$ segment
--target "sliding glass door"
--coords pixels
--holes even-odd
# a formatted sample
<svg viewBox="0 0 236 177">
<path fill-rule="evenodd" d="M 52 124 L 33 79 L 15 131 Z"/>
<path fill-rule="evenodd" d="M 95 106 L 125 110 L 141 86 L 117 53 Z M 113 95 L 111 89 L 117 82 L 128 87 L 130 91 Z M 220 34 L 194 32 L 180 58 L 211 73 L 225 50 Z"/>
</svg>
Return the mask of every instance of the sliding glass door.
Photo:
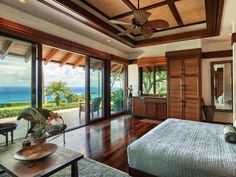
<svg viewBox="0 0 236 177">
<path fill-rule="evenodd" d="M 24 41 L 18 40 L 11 38 L 0 36 L 0 98 L 0 123 L 16 123 L 17 127 L 14 133 L 14 139 L 22 138 L 26 135 L 28 124 L 28 122 L 22 119 L 22 120 L 17 121 L 17 117 L 24 109 L 28 107 L 35 106 L 36 102 L 35 98 L 36 96 L 35 89 L 35 78 L 32 78 L 32 73 L 35 73 L 35 54 L 32 49 L 32 44 Z M 5 143 L 5 137 L 0 135 L 0 143 Z"/>
<path fill-rule="evenodd" d="M 97 59 L 93 58 L 90 58 L 89 63 L 89 102 L 90 106 L 89 113 L 90 121 L 92 121 L 104 117 L 104 113 L 103 109 L 104 105 L 104 97 L 103 99 L 104 91 L 104 61 L 102 60 Z"/>
</svg>

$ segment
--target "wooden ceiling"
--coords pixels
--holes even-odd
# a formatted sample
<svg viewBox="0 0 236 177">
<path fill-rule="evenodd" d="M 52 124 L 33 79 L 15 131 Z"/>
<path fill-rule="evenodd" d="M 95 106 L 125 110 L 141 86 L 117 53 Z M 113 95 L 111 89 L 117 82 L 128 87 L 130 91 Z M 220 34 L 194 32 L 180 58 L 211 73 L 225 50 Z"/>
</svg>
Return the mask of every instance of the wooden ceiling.
<svg viewBox="0 0 236 177">
<path fill-rule="evenodd" d="M 44 65 L 46 65 L 50 63 L 51 62 L 58 63 L 59 66 L 62 67 L 65 65 L 71 65 L 73 69 L 77 68 L 78 67 L 85 67 L 86 56 L 68 51 L 56 48 L 50 47 L 52 46 L 43 45 L 42 52 L 42 56 Z M 32 58 L 32 49 L 31 43 L 24 42 L 16 40 L 14 40 L 10 38 L 0 37 L 0 59 L 2 60 L 7 59 L 6 56 L 11 55 L 9 56 L 13 56 L 24 59 L 24 62 L 29 62 Z M 119 63 L 113 62 L 111 62 L 111 71 L 114 72 L 119 72 L 123 71 L 124 67 L 124 65 Z M 91 68 L 94 70 L 98 70 L 102 69 L 103 66 L 100 60 L 92 60 L 91 64 Z"/>
<path fill-rule="evenodd" d="M 221 21 L 224 2 L 224 0 L 140 0 L 140 9 L 146 10 L 152 14 L 149 18 L 148 21 L 162 19 L 166 20 L 170 25 L 168 29 L 154 29 L 154 35 L 149 39 L 145 39 L 137 32 L 131 34 L 126 36 L 117 36 L 117 34 L 127 29 L 127 26 L 110 24 L 109 20 L 118 20 L 126 22 L 130 22 L 133 17 L 133 11 L 138 9 L 138 0 L 54 0 L 54 2 L 60 4 L 62 8 L 56 6 L 45 0 L 38 0 L 38 1 L 67 15 L 121 42 L 132 47 L 138 47 L 177 41 L 219 35 Z M 188 26 L 184 31 L 180 32 L 172 29 L 180 29 Z M 81 18 L 73 16 L 74 13 L 78 14 Z M 72 13 L 68 13 L 65 8 L 69 9 Z M 168 33 L 162 33 L 168 31 Z"/>
</svg>

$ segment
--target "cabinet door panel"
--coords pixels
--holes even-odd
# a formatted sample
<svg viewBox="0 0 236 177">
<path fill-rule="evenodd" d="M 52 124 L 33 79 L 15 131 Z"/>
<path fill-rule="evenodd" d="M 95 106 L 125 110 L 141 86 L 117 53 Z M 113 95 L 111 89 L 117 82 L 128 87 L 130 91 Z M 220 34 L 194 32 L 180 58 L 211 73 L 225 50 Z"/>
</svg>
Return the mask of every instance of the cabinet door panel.
<svg viewBox="0 0 236 177">
<path fill-rule="evenodd" d="M 144 116 L 146 112 L 145 107 L 145 105 L 143 99 L 135 98 L 133 100 L 133 114 L 139 116 Z"/>
<path fill-rule="evenodd" d="M 200 119 L 200 105 L 198 100 L 185 100 L 184 112 L 184 116 L 186 120 L 192 120 L 199 121 Z"/>
<path fill-rule="evenodd" d="M 173 99 L 169 100 L 169 112 L 168 117 L 171 118 L 178 118 L 182 119 L 183 118 L 182 113 L 182 109 L 181 100 L 171 100 Z"/>
<path fill-rule="evenodd" d="M 149 118 L 155 118 L 156 116 L 155 103 L 151 102 L 147 102 L 145 103 L 146 109 L 146 115 L 145 116 Z"/>
<path fill-rule="evenodd" d="M 173 99 L 181 99 L 181 78 L 169 78 L 169 97 Z"/>
<path fill-rule="evenodd" d="M 169 77 L 176 77 L 181 76 L 182 68 L 182 60 L 170 60 L 168 61 L 169 69 Z"/>
<path fill-rule="evenodd" d="M 199 73 L 199 60 L 196 58 L 192 58 L 194 59 L 185 59 L 184 62 L 184 72 L 185 70 L 184 74 L 187 75 L 198 75 Z"/>
<path fill-rule="evenodd" d="M 158 103 L 157 106 L 157 119 L 161 120 L 165 120 L 166 118 L 166 104 L 162 103 Z"/>
<path fill-rule="evenodd" d="M 199 97 L 199 79 L 200 78 L 196 77 L 185 76 L 184 78 L 184 82 L 183 86 L 184 92 L 183 91 L 184 95 L 184 99 L 188 99 L 189 98 L 194 99 L 198 99 Z"/>
</svg>

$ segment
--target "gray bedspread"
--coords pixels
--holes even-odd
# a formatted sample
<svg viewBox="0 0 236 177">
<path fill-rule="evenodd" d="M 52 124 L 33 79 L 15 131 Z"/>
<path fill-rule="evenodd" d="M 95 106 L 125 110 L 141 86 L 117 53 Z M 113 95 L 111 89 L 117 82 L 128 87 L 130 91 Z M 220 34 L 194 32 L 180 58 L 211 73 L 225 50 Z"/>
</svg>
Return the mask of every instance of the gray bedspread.
<svg viewBox="0 0 236 177">
<path fill-rule="evenodd" d="M 224 125 L 220 125 L 198 122 L 174 119 L 168 119 L 134 142 L 128 146 L 128 162 L 129 166 L 138 170 L 160 177 L 236 177 L 236 144 L 230 144 L 224 141 L 223 136 L 223 131 Z"/>
</svg>

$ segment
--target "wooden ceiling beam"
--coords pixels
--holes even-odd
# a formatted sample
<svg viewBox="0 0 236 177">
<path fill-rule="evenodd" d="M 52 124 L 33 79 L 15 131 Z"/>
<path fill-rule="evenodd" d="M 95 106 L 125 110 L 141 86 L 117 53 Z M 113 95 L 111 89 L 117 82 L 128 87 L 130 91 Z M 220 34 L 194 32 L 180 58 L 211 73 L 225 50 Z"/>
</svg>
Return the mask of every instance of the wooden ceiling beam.
<svg viewBox="0 0 236 177">
<path fill-rule="evenodd" d="M 27 51 L 24 57 L 25 59 L 26 64 L 28 62 L 29 62 L 32 56 L 32 51 L 31 46 Z"/>
<path fill-rule="evenodd" d="M 69 52 L 68 52 L 61 61 L 60 66 L 61 67 L 66 64 L 69 60 L 74 54 Z"/>
<path fill-rule="evenodd" d="M 133 43 L 134 41 L 133 39 L 127 36 L 117 36 L 116 34 L 120 33 L 120 31 L 109 24 L 108 24 L 101 19 L 96 16 L 90 12 L 84 9 L 77 4 L 70 0 L 54 0 L 54 2 L 58 3 L 61 7 L 51 4 L 50 1 L 42 0 L 36 0 L 59 12 L 69 17 L 86 25 L 92 28 L 121 42 L 131 47 L 135 47 Z M 75 16 L 72 14 L 63 9 L 65 8 L 68 10 L 72 11 L 78 15 L 76 16 Z"/>
<path fill-rule="evenodd" d="M 47 64 L 52 60 L 53 56 L 55 56 L 55 55 L 58 51 L 58 49 L 52 49 L 49 53 L 45 58 L 45 60 L 44 64 L 46 65 Z"/>
<path fill-rule="evenodd" d="M 141 47 L 153 45 L 162 44 L 167 43 L 180 41 L 185 40 L 193 39 L 202 38 L 207 36 L 207 30 L 203 29 L 204 30 L 199 30 L 188 32 L 181 33 L 165 36 L 164 36 L 153 38 L 148 39 L 136 42 L 136 47 Z"/>
<path fill-rule="evenodd" d="M 220 31 L 222 17 L 224 4 L 224 0 L 205 0 L 205 9 L 206 13 L 207 27 L 207 32 L 208 36 L 215 36 L 219 35 Z"/>
<path fill-rule="evenodd" d="M 137 8 L 132 4 L 133 3 L 128 0 L 121 0 L 133 11 L 137 10 Z"/>
<path fill-rule="evenodd" d="M 6 41 L 6 43 L 4 47 L 3 46 L 3 51 L 1 53 L 1 57 L 0 58 L 3 59 L 7 56 L 10 50 L 14 43 L 14 41 Z"/>
<path fill-rule="evenodd" d="M 85 58 L 85 56 L 80 56 L 75 62 L 73 66 L 73 70 L 74 69 L 78 66 L 84 62 Z"/>
<path fill-rule="evenodd" d="M 157 3 L 141 8 L 139 9 L 141 10 L 148 10 L 163 6 L 168 4 L 167 1 L 163 1 L 158 3 Z M 124 13 L 113 17 L 111 19 L 117 20 L 118 19 L 132 15 L 133 15 L 133 11 L 129 11 L 131 12 Z M 181 0 L 172 0 L 175 2 L 179 1 Z"/>
<path fill-rule="evenodd" d="M 183 22 L 177 9 L 175 5 L 175 2 L 172 0 L 166 0 L 167 3 L 175 19 L 179 26 L 183 26 L 184 23 Z"/>
<path fill-rule="evenodd" d="M 112 67 L 111 68 L 111 72 L 115 72 L 120 69 L 121 66 L 122 68 L 122 65 L 116 65 Z"/>
</svg>

